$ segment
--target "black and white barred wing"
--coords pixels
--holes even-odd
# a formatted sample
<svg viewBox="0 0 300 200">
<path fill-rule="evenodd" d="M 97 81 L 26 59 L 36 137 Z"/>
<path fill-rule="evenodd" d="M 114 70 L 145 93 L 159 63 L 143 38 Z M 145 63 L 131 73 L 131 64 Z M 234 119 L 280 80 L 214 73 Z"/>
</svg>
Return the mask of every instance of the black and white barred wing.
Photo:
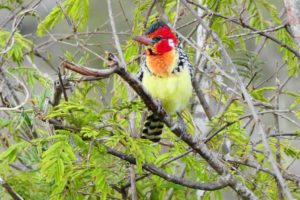
<svg viewBox="0 0 300 200">
<path fill-rule="evenodd" d="M 178 65 L 173 71 L 173 73 L 179 72 L 186 68 L 188 68 L 189 72 L 191 77 L 193 77 L 193 68 L 189 61 L 188 57 L 184 50 L 183 51 L 183 47 L 182 44 L 180 44 L 177 49 L 178 53 Z"/>
<path fill-rule="evenodd" d="M 143 78 L 145 73 L 150 73 L 150 71 L 147 66 L 146 63 L 146 56 L 144 55 L 141 60 L 140 67 L 140 68 L 136 75 L 138 79 L 142 82 Z"/>
</svg>

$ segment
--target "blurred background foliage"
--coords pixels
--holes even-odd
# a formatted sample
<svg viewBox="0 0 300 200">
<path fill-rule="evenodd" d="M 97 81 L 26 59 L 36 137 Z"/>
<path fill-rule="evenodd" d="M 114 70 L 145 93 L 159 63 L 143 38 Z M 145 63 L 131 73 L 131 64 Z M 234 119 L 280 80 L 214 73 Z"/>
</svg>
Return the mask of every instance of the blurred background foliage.
<svg viewBox="0 0 300 200">
<path fill-rule="evenodd" d="M 199 182 L 209 182 L 218 176 L 199 155 L 190 151 L 189 146 L 175 136 L 166 127 L 163 136 L 164 140 L 159 145 L 139 138 L 147 110 L 144 104 L 117 75 L 107 79 L 86 81 L 77 74 L 60 68 L 61 57 L 78 64 L 100 69 L 105 67 L 106 51 L 116 53 L 109 21 L 106 1 L 73 0 L 57 1 L 33 1 L 9 0 L 0 2 L 0 75 L 0 105 L 9 109 L 0 109 L 0 136 L 2 144 L 0 158 L 0 177 L 11 185 L 13 189 L 25 199 L 123 199 L 130 198 L 130 164 L 107 153 L 107 147 L 112 148 L 136 158 L 135 172 L 137 177 L 144 176 L 136 185 L 138 199 L 238 199 L 233 190 L 227 188 L 215 191 L 201 191 L 174 184 L 158 176 L 148 175 L 142 168 L 143 163 L 152 163 L 162 168 L 166 173 L 177 175 Z M 270 137 L 269 141 L 274 155 L 280 154 L 280 166 L 282 170 L 299 174 L 299 126 L 300 100 L 298 70 L 299 72 L 299 60 L 292 51 L 285 46 L 297 49 L 286 25 L 282 2 L 262 0 L 246 0 L 242 1 L 226 0 L 202 0 L 201 4 L 219 15 L 202 15 L 218 35 L 228 50 L 260 112 L 266 129 L 269 134 L 288 134 L 280 138 L 279 147 L 277 137 Z M 213 118 L 205 123 L 205 127 L 198 124 L 198 120 L 204 120 L 197 99 L 193 97 L 191 105 L 184 114 L 188 132 L 196 138 L 204 139 L 213 135 L 207 144 L 222 160 L 224 142 L 228 139 L 231 143 L 230 156 L 243 160 L 250 160 L 266 168 L 271 168 L 264 154 L 264 148 L 243 98 L 231 99 L 237 89 L 215 69 L 210 61 L 202 69 L 194 47 L 185 42 L 185 48 L 193 65 L 205 76 L 199 84 L 208 79 L 209 84 L 203 90 L 214 112 Z M 140 56 L 144 49 L 131 38 L 142 33 L 147 27 L 164 16 L 183 35 L 194 44 L 196 40 L 198 23 L 194 16 L 177 0 L 158 0 L 154 6 L 153 0 L 113 0 L 113 11 L 126 62 L 130 71 L 135 74 L 139 67 Z M 260 198 L 278 199 L 277 183 L 274 177 L 269 173 L 224 160 L 228 168 Z M 204 51 L 218 64 L 223 64 L 219 49 L 208 34 Z M 287 184 L 294 197 L 300 199 L 299 186 L 294 180 L 288 180 Z M 269 32 L 278 42 L 267 40 L 256 31 L 275 28 Z M 0 199 L 7 199 L 11 198 L 4 188 L 0 188 Z M 181 154 L 185 154 L 172 162 L 168 162 Z M 61 90 L 61 83 L 65 83 L 65 89 Z"/>
</svg>

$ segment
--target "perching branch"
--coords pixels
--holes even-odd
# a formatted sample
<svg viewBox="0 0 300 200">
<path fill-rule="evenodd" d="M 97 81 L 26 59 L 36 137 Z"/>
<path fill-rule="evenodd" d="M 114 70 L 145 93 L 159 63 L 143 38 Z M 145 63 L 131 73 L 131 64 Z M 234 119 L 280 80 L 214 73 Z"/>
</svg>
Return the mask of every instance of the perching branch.
<svg viewBox="0 0 300 200">
<path fill-rule="evenodd" d="M 275 25 L 271 25 L 261 30 L 257 29 L 258 26 L 250 24 L 259 17 L 255 16 L 248 16 L 249 12 L 252 12 L 248 6 L 249 1 L 243 1 L 226 5 L 236 6 L 237 11 L 230 15 L 223 14 L 214 8 L 218 8 L 217 4 L 220 4 L 221 12 L 223 8 L 221 0 L 217 0 L 211 9 L 202 5 L 200 0 L 177 0 L 169 4 L 169 1 L 150 0 L 148 4 L 142 7 L 138 3 L 134 13 L 142 11 L 146 20 L 140 19 L 136 16 L 131 18 L 135 20 L 131 23 L 126 16 L 131 12 L 119 1 L 120 7 L 119 14 L 114 14 L 116 8 L 113 0 L 108 0 L 102 3 L 108 3 L 108 20 L 93 30 L 88 30 L 88 24 L 82 26 L 86 31 L 82 32 L 76 27 L 81 22 L 80 18 L 78 24 L 74 24 L 72 13 L 62 4 L 62 0 L 56 0 L 60 12 L 73 31 L 69 34 L 56 33 L 57 29 L 48 32 L 47 36 L 42 39 L 44 41 L 40 45 L 36 44 L 37 40 L 29 35 L 24 35 L 25 38 L 29 37 L 29 40 L 33 39 L 31 51 L 23 53 L 30 59 L 27 59 L 28 63 L 33 66 L 35 61 L 29 54 L 33 52 L 34 58 L 42 58 L 49 66 L 54 67 L 51 63 L 54 58 L 48 55 L 48 52 L 52 52 L 52 48 L 48 51 L 51 45 L 55 50 L 57 45 L 67 45 L 72 47 L 70 50 L 75 60 L 76 58 L 81 57 L 81 53 L 87 56 L 82 59 L 88 63 L 94 62 L 97 58 L 106 63 L 106 59 L 101 56 L 101 52 L 103 52 L 104 46 L 109 45 L 116 49 L 116 57 L 112 54 L 108 54 L 108 66 L 101 69 L 87 68 L 65 60 L 64 59 L 61 65 L 66 68 L 74 71 L 83 75 L 83 78 L 78 78 L 72 79 L 59 75 L 58 87 L 55 88 L 55 93 L 51 102 L 53 106 L 58 105 L 63 93 L 67 101 L 67 90 L 70 82 L 71 84 L 83 81 L 90 81 L 108 78 L 117 73 L 118 79 L 114 79 L 114 83 L 121 81 L 125 85 L 125 89 L 129 95 L 125 98 L 126 102 L 131 100 L 139 96 L 146 106 L 150 110 L 160 117 L 165 124 L 165 128 L 169 128 L 176 136 L 181 141 L 165 145 L 161 142 L 163 150 L 171 148 L 175 150 L 183 146 L 187 151 L 177 156 L 166 155 L 169 159 L 162 164 L 156 165 L 152 165 L 152 163 L 146 163 L 142 165 L 143 171 L 142 175 L 135 174 L 134 167 L 137 158 L 120 149 L 107 149 L 109 159 L 118 160 L 110 164 L 111 170 L 115 169 L 119 170 L 124 168 L 123 164 L 128 162 L 131 167 L 125 169 L 124 173 L 120 174 L 121 178 L 117 180 L 110 179 L 110 175 L 106 177 L 111 188 L 119 192 L 122 196 L 122 199 L 137 199 L 140 194 L 136 194 L 136 187 L 142 183 L 138 181 L 146 177 L 158 176 L 160 180 L 172 182 L 188 189 L 192 188 L 204 190 L 222 190 L 228 186 L 236 192 L 237 198 L 244 199 L 257 199 L 256 195 L 264 195 L 268 198 L 268 194 L 271 190 L 276 192 L 276 182 L 281 195 L 281 199 L 290 198 L 289 190 L 295 194 L 299 189 L 300 177 L 295 174 L 289 173 L 287 164 L 292 165 L 295 160 L 297 160 L 297 156 L 288 153 L 288 149 L 284 140 L 290 140 L 299 141 L 297 132 L 293 133 L 291 129 L 284 130 L 276 129 L 278 131 L 268 132 L 270 125 L 272 130 L 278 124 L 287 120 L 295 125 L 295 127 L 300 127 L 299 123 L 294 118 L 298 108 L 291 107 L 290 110 L 279 110 L 278 101 L 281 97 L 284 99 L 284 95 L 289 95 L 290 99 L 294 100 L 295 105 L 298 100 L 298 92 L 292 93 L 294 90 L 290 90 L 288 83 L 290 79 L 295 79 L 290 77 L 281 83 L 276 91 L 272 89 L 264 91 L 262 87 L 270 87 L 275 84 L 268 82 L 269 78 L 263 81 L 261 87 L 253 87 L 259 75 L 248 79 L 245 75 L 245 79 L 241 81 L 235 67 L 231 62 L 233 59 L 228 57 L 225 44 L 231 38 L 235 38 L 248 40 L 254 38 L 263 39 L 257 46 L 255 53 L 260 54 L 261 51 L 266 50 L 267 41 L 291 52 L 300 59 L 300 46 L 298 43 L 298 48 L 291 45 L 289 40 L 285 41 L 279 39 L 274 35 L 276 30 L 285 29 L 291 36 L 295 36 L 294 41 L 297 42 L 298 37 L 294 28 L 298 29 L 299 19 L 292 20 L 296 17 L 293 12 L 297 8 L 290 5 L 286 6 L 289 19 Z M 123 38 L 127 40 L 132 36 L 133 32 L 139 31 L 138 27 L 147 28 L 145 27 L 159 18 L 154 16 L 166 16 L 165 11 L 170 7 L 174 15 L 176 7 L 176 13 L 174 26 L 170 27 L 173 31 L 177 33 L 179 29 L 190 26 L 184 29 L 184 32 L 191 30 L 189 35 L 182 39 L 182 34 L 178 37 L 186 43 L 194 49 L 187 54 L 196 52 L 196 60 L 194 66 L 198 72 L 194 74 L 200 75 L 193 79 L 193 87 L 198 98 L 197 100 L 193 102 L 194 114 L 192 118 L 188 118 L 189 123 L 188 130 L 193 130 L 193 133 L 187 132 L 183 124 L 177 122 L 167 113 L 163 109 L 159 101 L 149 95 L 137 78 L 128 71 L 128 66 L 134 63 L 134 69 L 136 66 L 136 62 L 142 55 L 140 46 L 136 49 L 137 46 L 133 47 L 128 46 L 128 51 L 124 56 L 124 45 L 121 43 Z M 36 129 L 41 127 L 50 135 L 56 134 L 56 129 L 61 129 L 73 132 L 81 132 L 82 126 L 77 127 L 72 121 L 64 120 L 64 117 L 49 119 L 45 118 L 49 105 L 44 100 L 48 95 L 49 88 L 45 87 L 45 91 L 42 97 L 36 95 L 35 88 L 40 81 L 44 87 L 48 83 L 49 77 L 42 78 L 34 71 L 27 71 L 27 66 L 25 62 L 21 64 L 21 68 L 15 66 L 14 62 L 9 55 L 4 55 L 14 49 L 14 46 L 18 47 L 18 42 L 13 34 L 19 29 L 12 20 L 20 19 L 24 17 L 22 12 L 29 7 L 24 3 L 12 8 L 11 13 L 8 17 L 11 18 L 5 23 L 9 29 L 12 21 L 13 28 L 10 32 L 9 39 L 3 42 L 8 42 L 3 47 L 0 53 L 0 72 L 9 77 L 4 67 L 7 67 L 15 72 L 19 72 L 19 80 L 26 85 L 26 81 L 36 80 L 39 82 L 27 82 L 31 85 L 23 88 L 21 84 L 11 82 L 14 78 L 10 78 L 11 88 L 9 86 L 9 82 L 7 82 L 7 87 L 4 79 L 0 81 L 0 103 L 2 102 L 4 108 L 17 109 L 12 112 L 2 111 L 0 106 L 0 112 L 4 117 L 4 123 L 15 116 L 24 121 L 25 123 L 19 125 L 17 129 L 7 135 L 2 143 L 7 143 L 11 141 L 16 144 L 15 135 L 19 136 L 24 140 L 26 129 L 30 133 Z M 106 140 L 111 135 L 118 138 L 114 133 L 106 134 L 106 131 L 114 130 L 115 126 L 129 134 L 134 139 L 138 131 L 136 126 L 137 120 L 141 118 L 141 122 L 137 126 L 143 128 L 144 121 L 142 117 L 136 112 L 129 109 L 130 113 L 127 117 L 123 112 L 118 114 L 111 124 L 106 124 L 110 118 L 111 113 L 99 113 L 101 116 L 100 122 L 89 124 L 87 128 L 91 125 L 93 129 L 97 130 L 106 135 L 98 141 Z M 199 162 L 205 163 L 205 167 L 204 171 L 215 175 L 213 179 L 206 180 L 207 182 L 202 183 L 203 179 L 199 179 L 192 176 L 184 176 L 185 166 L 182 170 L 173 165 L 168 167 L 177 171 L 169 174 L 165 165 L 174 161 L 180 164 L 190 158 L 194 161 L 200 158 Z M 227 132 L 225 137 L 230 134 L 230 139 L 240 139 L 242 140 L 233 145 L 230 158 L 222 157 L 223 151 L 221 150 L 217 153 L 214 152 L 215 148 L 224 147 L 219 138 L 223 140 L 219 134 L 223 134 L 225 130 Z M 221 42 L 219 37 L 210 29 L 210 23 L 216 18 L 220 19 L 230 28 L 222 31 L 225 35 Z M 211 105 L 204 97 L 205 93 L 200 84 L 202 75 L 213 79 L 207 91 L 212 94 L 209 100 L 213 100 Z M 208 46 L 211 51 L 206 52 L 199 43 L 199 38 L 195 41 L 193 36 L 199 25 L 204 27 L 206 34 L 201 40 Z M 97 183 L 85 186 L 80 189 L 79 194 L 82 195 L 99 197 L 102 192 L 95 191 L 85 192 L 86 188 L 94 187 Z M 262 95 L 270 101 L 262 102 L 249 97 L 250 90 L 258 89 L 258 95 Z M 264 113 L 270 116 L 270 114 L 275 116 L 277 121 L 271 124 L 269 123 L 264 124 L 262 120 L 265 120 Z M 263 186 L 262 190 L 257 182 L 265 181 L 258 174 L 262 174 L 269 175 L 270 179 Z M 126 21 L 128 25 L 127 31 L 117 33 L 119 29 L 118 24 Z M 90 144 L 87 159 L 89 164 L 91 161 L 95 139 Z M 285 164 L 280 154 L 284 150 L 285 155 L 293 157 L 294 160 Z M 272 150 L 268 147 L 268 143 L 274 142 L 277 138 L 277 151 Z M 275 162 L 279 171 L 274 170 L 274 162 L 270 164 L 269 159 L 275 158 L 275 152 L 277 152 L 277 162 Z M 280 83 L 279 78 L 286 75 L 282 73 L 279 77 L 271 76 L 270 79 L 274 79 L 276 83 Z M 98 38 L 99 34 L 109 34 L 110 40 L 105 40 L 105 38 Z M 101 101 L 99 106 L 106 105 L 107 101 L 111 94 Z M 245 111 L 245 115 L 241 116 L 235 121 L 230 119 L 232 113 L 234 119 L 241 115 L 241 110 Z M 114 122 L 119 122 L 119 119 L 125 120 L 123 125 L 114 125 Z M 3 184 L 3 191 L 12 196 L 10 198 L 15 199 L 7 189 Z M 172 198 L 172 190 L 171 188 L 165 198 Z M 82 160 L 78 155 L 77 149 L 73 149 L 77 159 Z M 237 149 L 242 149 L 242 154 L 234 155 Z M 257 57 L 254 61 L 247 64 L 259 63 L 260 59 Z M 210 120 L 198 120 L 198 116 L 206 118 L 206 115 Z M 10 166 L 18 170 L 23 170 L 18 166 L 11 164 Z M 133 57 L 130 48 L 135 51 L 140 51 Z M 41 3 L 41 0 L 31 0 L 30 5 L 35 2 Z M 245 140 L 242 139 L 244 133 L 250 137 Z M 108 195 L 114 199 L 121 198 L 120 195 L 114 196 Z M 71 147 L 74 148 L 73 137 L 70 140 Z M 192 152 L 194 153 L 185 159 L 180 159 Z M 262 160 L 256 158 L 257 154 L 265 158 Z M 294 3 L 298 0 L 285 0 L 286 5 L 288 1 Z M 200 105 L 204 108 L 204 113 L 199 111 Z M 187 2 L 192 9 L 186 6 L 181 2 Z M 214 24 L 213 29 L 219 28 L 219 24 Z M 118 106 L 120 102 L 113 103 L 113 107 Z M 266 145 L 266 148 L 260 149 L 262 143 Z M 207 63 L 202 61 L 207 59 L 208 63 L 208 67 L 204 67 Z M 35 15 L 35 9 L 32 9 L 33 12 L 28 15 Z M 121 16 L 120 23 L 116 23 L 119 16 Z M 234 132 L 236 130 L 241 130 L 242 134 Z M 201 12 L 196 13 L 196 17 L 192 16 L 197 10 Z M 129 61 L 126 61 L 128 56 L 133 58 Z M 120 93 L 117 97 L 121 96 L 124 97 L 124 93 Z M 237 55 L 238 64 L 241 55 Z M 247 151 L 248 147 L 252 147 L 252 151 Z M 275 14 L 268 9 L 267 9 L 268 13 Z M 99 83 L 90 87 L 98 87 Z M 24 70 L 25 73 L 18 71 L 18 69 Z M 84 88 L 90 89 L 85 83 Z M 286 187 L 284 180 L 288 184 L 289 188 Z M 174 196 L 177 191 L 174 186 Z M 110 31 L 103 31 L 102 28 L 107 29 Z M 28 113 L 30 121 L 26 119 Z M 263 134 L 261 138 L 258 138 L 259 134 Z M 123 126 L 129 127 L 126 131 Z M 176 23 L 178 19 L 182 24 Z M 267 21 L 272 23 L 272 18 Z M 167 25 L 171 24 L 167 19 Z M 175 30 L 175 24 L 179 27 Z M 116 94 L 112 94 L 113 100 Z M 64 109 L 63 105 L 58 109 Z M 190 123 L 195 122 L 194 127 Z M 6 136 L 6 130 L 4 130 L 4 136 Z M 203 70 L 207 68 L 212 71 Z M 232 105 L 234 100 L 238 101 Z M 271 65 L 269 62 L 264 65 Z M 247 53 L 250 48 L 246 48 Z M 238 40 L 233 42 L 237 44 Z M 13 90 L 8 93 L 7 90 Z M 227 44 L 233 45 L 232 42 Z M 124 143 L 121 141 L 120 146 Z M 243 150 L 244 145 L 247 147 Z M 285 179 L 282 181 L 281 176 Z M 54 70 L 58 70 L 56 66 Z M 4 86 L 5 90 L 1 90 Z M 248 96 L 244 94 L 248 92 Z M 124 108 L 128 111 L 128 107 Z M 13 120 L 10 124 L 14 124 Z M 258 11 L 259 15 L 262 12 Z M 107 94 L 104 91 L 103 95 Z M 185 195 L 190 197 L 190 194 Z M 283 62 L 290 62 L 288 60 Z M 78 7 L 74 6 L 74 9 Z M 201 56 L 197 59 L 200 54 Z"/>
<path fill-rule="evenodd" d="M 114 71 L 129 84 L 141 98 L 149 109 L 161 118 L 162 120 L 170 129 L 177 137 L 179 137 L 195 151 L 203 157 L 213 169 L 215 169 L 222 177 L 226 177 L 228 181 L 228 185 L 238 193 L 242 197 L 246 199 L 257 199 L 257 197 L 243 184 L 227 170 L 225 165 L 220 161 L 214 153 L 209 150 L 205 143 L 201 141 L 197 141 L 189 134 L 185 130 L 179 123 L 174 123 L 169 115 L 162 109 L 161 105 L 154 100 L 145 90 L 139 81 L 131 74 L 124 68 L 119 66 L 119 62 L 117 58 L 112 54 L 108 54 L 109 66 L 117 68 Z M 72 68 L 68 68 L 79 73 L 83 72 L 83 76 L 86 73 L 90 75 L 91 70 L 85 69 L 87 70 L 82 70 L 82 67 L 72 65 Z M 103 74 L 100 69 L 97 73 L 93 70 L 91 71 L 95 74 Z M 63 62 L 62 65 L 67 67 L 69 67 L 68 62 Z M 147 170 L 152 170 L 155 168 L 144 168 Z M 174 181 L 179 181 L 176 179 L 171 179 Z M 151 171 L 154 173 L 155 171 Z"/>
</svg>

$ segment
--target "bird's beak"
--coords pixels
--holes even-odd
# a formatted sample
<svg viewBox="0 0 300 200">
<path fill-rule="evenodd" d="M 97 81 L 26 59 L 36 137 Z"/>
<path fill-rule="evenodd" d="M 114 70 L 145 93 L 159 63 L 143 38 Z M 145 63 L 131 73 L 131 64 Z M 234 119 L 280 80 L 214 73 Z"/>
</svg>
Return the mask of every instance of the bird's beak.
<svg viewBox="0 0 300 200">
<path fill-rule="evenodd" d="M 152 39 L 145 36 L 137 36 L 133 37 L 133 39 L 134 40 L 142 44 L 147 45 L 153 45 L 154 43 Z"/>
</svg>

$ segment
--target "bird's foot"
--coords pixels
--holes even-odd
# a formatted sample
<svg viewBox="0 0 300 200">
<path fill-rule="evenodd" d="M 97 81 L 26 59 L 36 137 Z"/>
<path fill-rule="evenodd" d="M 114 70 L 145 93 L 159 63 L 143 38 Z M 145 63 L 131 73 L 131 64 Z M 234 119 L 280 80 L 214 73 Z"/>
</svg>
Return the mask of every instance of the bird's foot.
<svg viewBox="0 0 300 200">
<path fill-rule="evenodd" d="M 157 108 L 157 113 L 160 114 L 162 112 L 163 108 L 162 103 L 160 101 L 156 100 Z"/>
</svg>

